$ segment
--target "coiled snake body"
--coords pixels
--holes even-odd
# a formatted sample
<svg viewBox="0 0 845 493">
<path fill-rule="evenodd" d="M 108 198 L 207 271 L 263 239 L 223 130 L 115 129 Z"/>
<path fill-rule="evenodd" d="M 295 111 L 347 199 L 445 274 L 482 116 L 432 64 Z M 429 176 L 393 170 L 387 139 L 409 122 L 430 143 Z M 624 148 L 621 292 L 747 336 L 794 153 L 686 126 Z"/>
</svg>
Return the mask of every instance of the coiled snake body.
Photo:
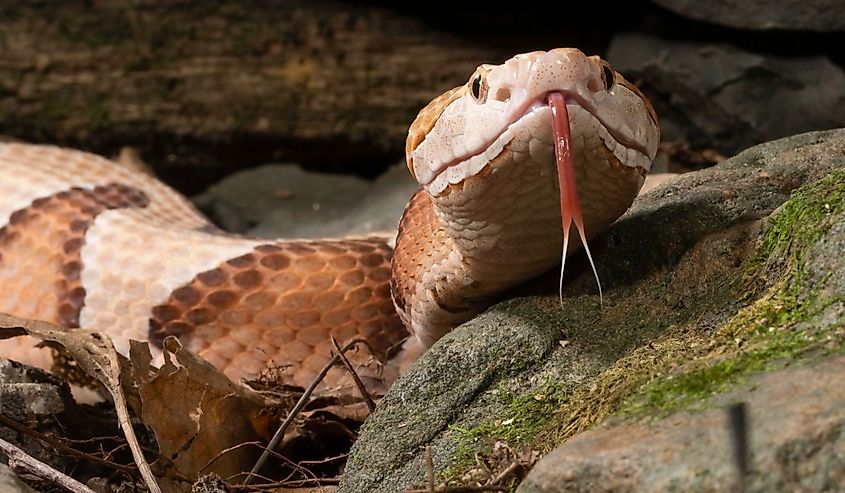
<svg viewBox="0 0 845 493">
<path fill-rule="evenodd" d="M 411 357 L 414 340 L 427 347 L 448 331 L 485 309 L 502 291 L 550 269 L 561 262 L 562 219 L 578 208 L 574 221 L 590 237 L 602 231 L 629 207 L 651 165 L 658 139 L 657 119 L 646 98 L 605 62 L 570 48 L 518 55 L 499 66 L 481 65 L 465 85 L 446 92 L 422 110 L 410 129 L 406 147 L 408 168 L 422 186 L 406 206 L 393 253 L 382 239 L 354 239 L 311 241 L 250 239 L 221 233 L 208 223 L 186 199 L 152 177 L 87 153 L 47 146 L 0 143 L 0 312 L 52 322 L 63 326 L 93 328 L 112 336 L 119 350 L 128 351 L 128 339 L 149 340 L 156 347 L 169 334 L 235 379 L 254 377 L 269 365 L 290 365 L 289 381 L 305 387 L 331 355 L 330 333 L 340 341 L 363 336 L 371 348 L 353 356 L 368 386 L 384 388 Z M 0 355 L 48 366 L 51 355 L 23 338 L 0 342 Z M 554 99 L 568 119 L 571 138 L 553 130 Z M 556 142 L 571 152 L 570 177 L 556 166 Z M 326 386 L 338 385 L 346 378 L 339 368 L 325 379 Z M 410 334 L 415 335 L 403 350 L 395 351 Z"/>
</svg>

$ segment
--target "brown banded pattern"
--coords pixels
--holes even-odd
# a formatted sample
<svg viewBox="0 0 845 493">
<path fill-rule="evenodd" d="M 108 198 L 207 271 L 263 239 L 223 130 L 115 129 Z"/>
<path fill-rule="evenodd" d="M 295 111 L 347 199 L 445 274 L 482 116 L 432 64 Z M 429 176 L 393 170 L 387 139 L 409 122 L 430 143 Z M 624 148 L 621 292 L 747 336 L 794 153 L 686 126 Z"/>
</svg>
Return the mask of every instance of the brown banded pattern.
<svg viewBox="0 0 845 493">
<path fill-rule="evenodd" d="M 199 273 L 188 283 L 173 290 L 167 300 L 151 309 L 149 340 L 159 347 L 164 337 L 171 335 L 179 337 L 188 347 L 225 372 L 231 379 L 254 377 L 269 365 L 291 365 L 291 383 L 306 387 L 329 359 L 332 347 L 329 336 L 334 336 L 340 343 L 358 337 L 368 340 L 369 350 L 362 348 L 350 358 L 360 366 L 387 360 L 388 350 L 401 342 L 408 334 L 395 312 L 389 293 L 391 251 L 382 240 L 343 240 L 330 242 L 293 241 L 259 245 L 250 252 L 231 259 L 212 269 Z M 345 378 L 344 371 L 337 369 L 330 372 L 324 382 L 331 388 Z M 378 381 L 378 368 L 363 372 L 363 376 Z M 377 382 L 370 381 L 368 387 L 378 386 Z"/>
<path fill-rule="evenodd" d="M 125 208 L 145 208 L 149 202 L 147 196 L 139 190 L 120 184 L 111 184 L 89 188 L 74 188 L 34 200 L 30 206 L 13 212 L 6 225 L 0 228 L 0 285 L 4 286 L 4 296 L 0 297 L 0 311 L 24 317 L 48 321 L 69 328 L 79 327 L 79 313 L 84 305 L 86 290 L 79 279 L 83 268 L 80 253 L 85 241 L 85 233 L 98 215 L 106 210 Z"/>
</svg>

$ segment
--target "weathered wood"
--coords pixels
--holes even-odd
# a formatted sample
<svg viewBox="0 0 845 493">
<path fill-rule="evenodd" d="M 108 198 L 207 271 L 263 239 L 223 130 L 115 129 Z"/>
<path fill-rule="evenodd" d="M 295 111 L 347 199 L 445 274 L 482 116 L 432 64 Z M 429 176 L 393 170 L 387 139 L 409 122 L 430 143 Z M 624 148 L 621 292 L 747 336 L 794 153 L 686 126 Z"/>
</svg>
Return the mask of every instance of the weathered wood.
<svg viewBox="0 0 845 493">
<path fill-rule="evenodd" d="M 0 132 L 29 140 L 65 143 L 108 152 L 127 142 L 142 148 L 142 156 L 155 162 L 172 153 L 177 160 L 199 147 L 219 150 L 218 161 L 245 148 L 269 158 L 296 159 L 307 153 L 318 160 L 366 158 L 376 151 L 400 155 L 407 129 L 419 109 L 437 94 L 465 81 L 477 64 L 505 59 L 505 53 L 428 29 L 420 22 L 385 9 L 321 0 L 298 0 L 247 2 L 123 0 L 101 0 L 94 2 L 20 2 L 0 6 Z"/>
</svg>

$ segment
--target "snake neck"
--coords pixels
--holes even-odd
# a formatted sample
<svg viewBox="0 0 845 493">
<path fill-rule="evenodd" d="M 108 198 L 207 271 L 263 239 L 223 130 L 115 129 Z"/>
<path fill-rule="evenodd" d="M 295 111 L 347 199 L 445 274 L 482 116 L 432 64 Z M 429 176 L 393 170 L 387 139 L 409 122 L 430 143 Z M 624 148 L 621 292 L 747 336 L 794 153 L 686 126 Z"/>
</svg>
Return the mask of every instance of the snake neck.
<svg viewBox="0 0 845 493">
<path fill-rule="evenodd" d="M 536 143 L 528 153 L 507 146 L 482 172 L 448 188 L 443 194 L 432 196 L 421 189 L 410 201 L 401 220 L 392 265 L 392 295 L 398 312 L 405 326 L 428 347 L 443 335 L 484 310 L 500 297 L 504 291 L 550 270 L 561 262 L 562 235 L 558 183 L 551 145 Z M 618 166 L 606 153 L 582 151 L 593 147 L 577 139 L 574 143 L 576 175 L 588 237 L 595 237 L 629 207 L 642 183 L 642 175 L 633 171 L 620 173 Z M 577 240 L 570 251 L 578 251 Z"/>
</svg>

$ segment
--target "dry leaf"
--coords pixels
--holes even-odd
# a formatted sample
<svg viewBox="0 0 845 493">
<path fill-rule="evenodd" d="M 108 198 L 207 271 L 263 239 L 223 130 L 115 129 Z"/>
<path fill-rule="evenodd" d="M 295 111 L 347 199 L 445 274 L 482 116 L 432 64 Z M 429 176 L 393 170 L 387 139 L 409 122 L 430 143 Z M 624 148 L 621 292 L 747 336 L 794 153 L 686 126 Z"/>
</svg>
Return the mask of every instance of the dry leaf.
<svg viewBox="0 0 845 493">
<path fill-rule="evenodd" d="M 152 366 L 152 358 L 147 342 L 130 341 L 129 359 L 117 353 L 109 338 L 96 332 L 80 329 L 64 330 L 47 323 L 21 319 L 0 314 L 0 339 L 27 334 L 62 347 L 82 371 L 103 384 L 113 397 L 127 440 L 141 453 L 131 427 L 127 405 L 155 435 L 162 460 L 156 462 L 156 479 L 149 470 L 147 482 L 157 481 L 165 491 L 190 491 L 190 481 L 213 471 L 225 479 L 250 470 L 260 450 L 253 442 L 266 443 L 280 419 L 302 393 L 302 389 L 292 389 L 280 384 L 284 381 L 283 375 L 259 392 L 235 383 L 207 362 L 184 349 L 175 338 L 170 337 L 164 340 L 164 364 L 158 369 Z M 278 451 L 295 460 L 307 459 L 317 462 L 326 459 L 322 472 L 330 476 L 337 474 L 344 461 L 336 459 L 344 454 L 356 437 L 356 430 L 370 412 L 354 387 L 329 391 L 311 399 L 286 433 Z M 334 464 L 338 469 L 331 473 L 327 464 Z M 282 416 L 273 415 L 281 409 Z M 302 479 L 314 476 L 307 473 Z"/>
<path fill-rule="evenodd" d="M 143 411 L 142 419 L 155 433 L 162 456 L 172 461 L 181 473 L 192 479 L 213 471 L 225 479 L 250 469 L 260 451 L 256 446 L 239 447 L 217 457 L 220 452 L 242 443 L 255 441 L 261 438 L 259 431 L 265 429 L 270 418 L 264 410 L 273 405 L 259 394 L 233 382 L 213 366 L 183 348 L 176 338 L 168 337 L 164 342 L 165 364 L 149 378 L 138 382 Z M 132 361 L 136 369 L 149 365 L 148 353 L 142 357 L 133 353 Z"/>
<path fill-rule="evenodd" d="M 82 329 L 64 330 L 46 322 L 27 320 L 0 314 L 0 338 L 28 335 L 60 346 L 86 374 L 100 382 L 113 397 L 120 422 L 140 470 L 146 468 L 145 480 L 152 491 L 158 491 L 155 479 L 145 460 L 132 430 L 126 402 L 133 402 L 132 409 L 156 435 L 161 455 L 171 461 L 181 475 L 194 478 L 206 472 L 216 472 L 224 478 L 250 469 L 256 454 L 256 447 L 240 447 L 213 460 L 221 451 L 239 444 L 260 439 L 258 430 L 267 430 L 270 418 L 262 411 L 271 404 L 258 394 L 232 382 L 223 374 L 206 362 L 184 350 L 175 338 L 166 339 L 166 363 L 156 372 L 150 365 L 152 359 L 147 343 L 133 341 L 130 346 L 130 360 L 119 354 L 108 337 L 96 332 Z M 190 485 L 184 481 L 176 482 L 169 479 L 166 468 L 162 468 L 159 480 L 166 479 L 167 491 L 189 490 Z"/>
<path fill-rule="evenodd" d="M 133 429 L 127 405 L 127 394 L 136 398 L 131 380 L 128 360 L 117 352 L 111 340 L 106 336 L 96 332 L 81 329 L 65 330 L 45 322 L 23 319 L 0 313 L 0 338 L 7 338 L 21 335 L 21 331 L 30 336 L 61 345 L 65 352 L 74 359 L 79 366 L 86 374 L 100 382 L 112 396 L 119 422 L 140 472 L 151 493 L 162 493 L 144 456 Z"/>
</svg>

